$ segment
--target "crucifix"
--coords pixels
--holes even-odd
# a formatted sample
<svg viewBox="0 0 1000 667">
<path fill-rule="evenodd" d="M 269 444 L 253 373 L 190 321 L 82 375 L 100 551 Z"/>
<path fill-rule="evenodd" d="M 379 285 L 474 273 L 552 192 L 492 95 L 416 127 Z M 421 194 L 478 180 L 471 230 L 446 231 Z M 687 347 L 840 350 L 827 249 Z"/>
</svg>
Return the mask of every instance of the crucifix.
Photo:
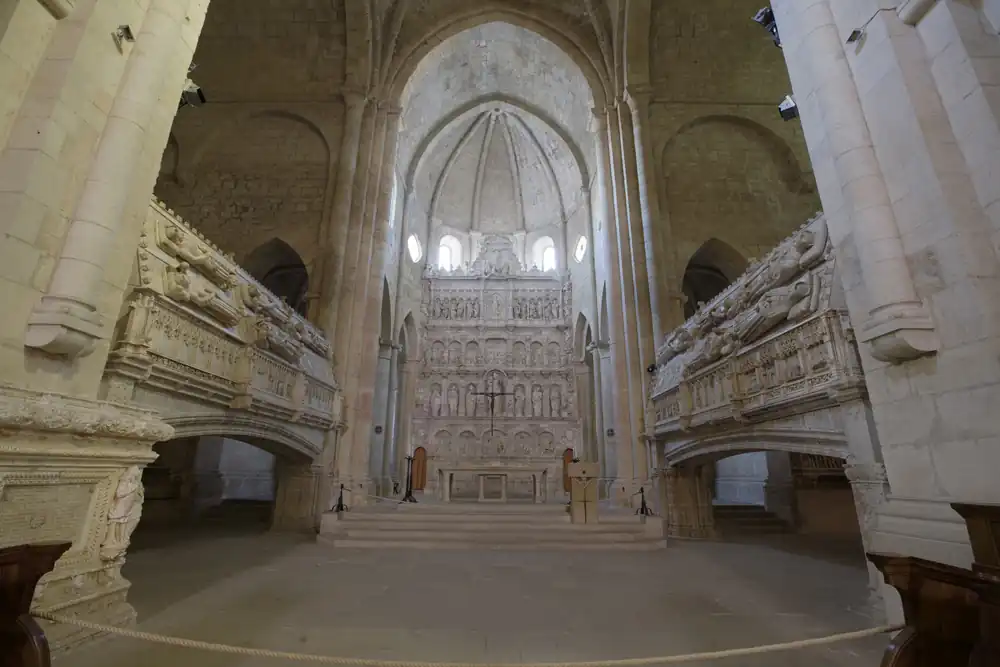
<svg viewBox="0 0 1000 667">
<path fill-rule="evenodd" d="M 472 392 L 476 396 L 486 396 L 489 400 L 490 422 L 490 437 L 494 434 L 495 416 L 495 399 L 504 396 L 513 395 L 512 393 L 503 391 L 495 391 L 496 383 L 496 378 L 500 377 L 501 383 L 505 375 L 502 371 L 490 371 L 487 375 L 485 386 L 488 391 L 482 392 Z"/>
</svg>

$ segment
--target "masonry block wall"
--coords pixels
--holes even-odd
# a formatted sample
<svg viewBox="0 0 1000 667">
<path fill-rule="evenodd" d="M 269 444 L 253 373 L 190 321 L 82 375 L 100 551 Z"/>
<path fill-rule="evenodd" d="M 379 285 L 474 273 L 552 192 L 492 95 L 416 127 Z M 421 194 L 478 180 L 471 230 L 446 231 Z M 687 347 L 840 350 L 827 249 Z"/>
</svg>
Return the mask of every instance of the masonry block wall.
<svg viewBox="0 0 1000 667">
<path fill-rule="evenodd" d="M 201 86 L 210 103 L 202 107 L 181 109 L 176 118 L 155 193 L 224 250 L 234 253 L 238 263 L 267 241 L 278 237 L 298 253 L 312 274 L 333 189 L 343 125 L 344 104 L 340 93 L 345 77 L 345 22 L 343 2 L 316 3 L 305 0 L 249 6 L 234 0 L 212 1 L 190 77 Z"/>
<path fill-rule="evenodd" d="M 777 243 L 821 208 L 799 122 L 782 122 L 776 106 L 791 90 L 782 54 L 762 28 L 750 20 L 754 7 L 732 0 L 709 0 L 696 3 L 654 3 L 650 43 L 650 75 L 653 91 L 651 118 L 661 211 L 669 220 L 681 275 L 690 258 L 706 242 L 714 238 L 732 247 L 746 259 L 763 256 Z"/>
</svg>

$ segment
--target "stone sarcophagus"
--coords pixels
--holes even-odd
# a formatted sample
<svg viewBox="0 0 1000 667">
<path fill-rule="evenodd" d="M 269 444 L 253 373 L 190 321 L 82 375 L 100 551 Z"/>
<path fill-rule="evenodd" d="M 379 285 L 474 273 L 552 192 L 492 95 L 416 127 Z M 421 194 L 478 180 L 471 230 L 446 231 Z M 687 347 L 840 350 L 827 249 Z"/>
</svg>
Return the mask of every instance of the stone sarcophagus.
<svg viewBox="0 0 1000 667">
<path fill-rule="evenodd" d="M 447 272 L 431 269 L 424 275 L 422 303 L 423 351 L 412 414 L 413 447 L 424 447 L 428 455 L 428 479 L 432 487 L 438 482 L 434 472 L 444 466 L 491 462 L 511 466 L 523 464 L 545 469 L 553 493 L 561 474 L 563 451 L 581 447 L 582 428 L 577 405 L 577 373 L 571 360 L 571 284 L 568 277 L 552 272 L 523 269 L 505 237 L 487 237 L 476 261 L 469 267 Z M 475 491 L 475 479 L 456 479 L 456 493 Z M 531 479 L 512 479 L 513 492 L 529 493 Z M 489 393 L 501 394 L 491 400 Z"/>
<path fill-rule="evenodd" d="M 692 438 L 705 433 L 744 429 L 756 424 L 785 419 L 861 397 L 865 391 L 863 373 L 841 295 L 824 218 L 820 214 L 776 247 L 765 259 L 752 265 L 741 277 L 668 336 L 657 352 L 657 366 L 650 391 L 652 436 L 666 445 L 665 464 L 673 459 L 672 453 L 689 453 Z"/>
<path fill-rule="evenodd" d="M 332 371 L 330 343 L 324 335 L 172 212 L 154 200 L 148 208 L 139 245 L 133 286 L 125 301 L 104 375 L 105 391 L 110 400 L 132 403 L 156 410 L 177 429 L 179 436 L 222 433 L 253 438 L 262 434 L 313 459 L 322 451 L 324 434 L 340 420 L 340 394 Z"/>
</svg>

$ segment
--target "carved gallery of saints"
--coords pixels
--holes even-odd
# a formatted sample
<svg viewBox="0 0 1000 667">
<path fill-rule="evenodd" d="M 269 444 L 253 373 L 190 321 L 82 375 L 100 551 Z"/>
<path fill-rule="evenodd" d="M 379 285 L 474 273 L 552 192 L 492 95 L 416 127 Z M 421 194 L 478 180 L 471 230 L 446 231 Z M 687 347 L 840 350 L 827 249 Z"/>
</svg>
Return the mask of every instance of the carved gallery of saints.
<svg viewBox="0 0 1000 667">
<path fill-rule="evenodd" d="M 489 472 L 504 473 L 504 498 L 529 497 L 540 502 L 562 491 L 564 461 L 585 448 L 584 421 L 577 409 L 577 396 L 589 390 L 573 361 L 572 319 L 572 285 L 568 272 L 559 272 L 553 264 L 526 268 L 516 253 L 514 238 L 496 233 L 480 239 L 474 261 L 457 267 L 439 259 L 437 266 L 427 263 L 421 283 L 421 340 L 425 343 L 410 421 L 411 444 L 418 459 L 415 486 L 443 499 L 478 494 L 478 480 Z"/>
</svg>

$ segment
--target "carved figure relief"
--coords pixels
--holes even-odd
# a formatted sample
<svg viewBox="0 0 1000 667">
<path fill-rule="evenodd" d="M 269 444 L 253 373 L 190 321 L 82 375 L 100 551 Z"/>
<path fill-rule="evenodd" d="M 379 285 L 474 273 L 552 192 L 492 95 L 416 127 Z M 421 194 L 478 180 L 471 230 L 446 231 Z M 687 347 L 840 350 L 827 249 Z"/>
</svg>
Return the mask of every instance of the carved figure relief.
<svg viewBox="0 0 1000 667">
<path fill-rule="evenodd" d="M 524 385 L 519 384 L 515 386 L 514 392 L 514 417 L 525 417 L 526 416 L 526 393 Z"/>
<path fill-rule="evenodd" d="M 544 352 L 542 344 L 539 342 L 533 342 L 530 347 L 530 365 L 533 367 L 540 367 L 544 366 Z"/>
<path fill-rule="evenodd" d="M 465 399 L 465 416 L 470 417 L 476 417 L 476 398 L 475 393 L 477 392 L 477 388 L 475 384 L 469 383 L 466 388 Z"/>
<path fill-rule="evenodd" d="M 460 433 L 459 454 L 463 458 L 477 455 L 476 454 L 476 443 L 477 439 L 475 433 L 467 430 Z"/>
<path fill-rule="evenodd" d="M 532 409 L 532 416 L 537 417 L 543 417 L 543 391 L 540 385 L 532 385 L 531 399 Z"/>
<path fill-rule="evenodd" d="M 473 366 L 478 363 L 479 349 L 478 343 L 474 341 L 467 343 L 465 350 L 465 358 L 464 363 L 468 366 Z"/>
<path fill-rule="evenodd" d="M 448 391 L 448 414 L 451 416 L 458 416 L 459 412 L 459 390 L 457 384 L 450 384 Z"/>
<path fill-rule="evenodd" d="M 144 490 L 141 478 L 141 469 L 137 466 L 129 466 L 122 475 L 115 490 L 107 520 L 107 528 L 100 550 L 102 560 L 120 563 L 124 561 L 124 556 L 130 543 L 130 539 L 140 519 L 144 497 Z"/>
<path fill-rule="evenodd" d="M 442 389 L 440 384 L 436 383 L 432 385 L 430 402 L 431 404 L 431 416 L 439 417 L 442 416 Z"/>
<path fill-rule="evenodd" d="M 518 341 L 513 344 L 512 349 L 512 361 L 514 366 L 523 367 L 527 361 L 527 355 L 525 343 Z"/>
<path fill-rule="evenodd" d="M 454 341 L 448 345 L 448 356 L 447 360 L 449 364 L 456 365 L 460 363 L 462 355 L 462 347 L 460 343 Z"/>
<path fill-rule="evenodd" d="M 560 347 L 558 343 L 553 342 L 548 345 L 546 360 L 546 365 L 550 367 L 555 367 L 559 365 L 560 361 Z"/>
<path fill-rule="evenodd" d="M 549 398 L 550 402 L 550 409 L 549 416 L 553 418 L 558 418 L 562 416 L 562 410 L 561 389 L 559 385 L 551 385 Z"/>
<path fill-rule="evenodd" d="M 446 360 L 444 344 L 440 341 L 434 341 L 431 347 L 431 362 L 435 364 L 444 363 Z"/>
</svg>

